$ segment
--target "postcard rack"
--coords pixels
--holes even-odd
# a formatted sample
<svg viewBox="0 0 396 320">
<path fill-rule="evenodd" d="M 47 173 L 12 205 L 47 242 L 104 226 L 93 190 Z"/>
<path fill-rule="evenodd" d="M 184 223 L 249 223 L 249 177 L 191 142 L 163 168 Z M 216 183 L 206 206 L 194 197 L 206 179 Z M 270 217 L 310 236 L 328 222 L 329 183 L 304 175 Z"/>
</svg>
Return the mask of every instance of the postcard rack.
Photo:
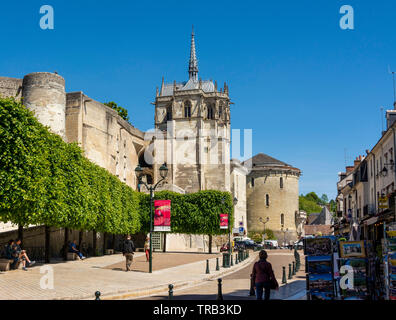
<svg viewBox="0 0 396 320">
<path fill-rule="evenodd" d="M 372 281 L 372 268 L 370 262 L 371 261 L 369 251 L 370 247 L 369 243 L 362 241 L 338 241 L 339 249 L 339 253 L 338 264 L 340 271 L 347 266 L 351 267 L 353 271 L 353 282 L 349 283 L 349 280 L 345 281 L 342 277 L 347 277 L 348 269 L 346 268 L 345 272 L 340 276 L 337 282 L 337 288 L 340 294 L 340 298 L 343 300 L 365 300 L 370 299 L 371 295 L 369 288 Z M 345 285 L 351 285 L 349 287 Z"/>
<path fill-rule="evenodd" d="M 333 242 L 331 237 L 317 237 L 315 238 L 308 238 L 304 240 L 304 252 L 306 256 L 306 267 L 307 295 L 309 300 L 331 300 L 335 299 L 335 294 L 333 256 Z"/>
<path fill-rule="evenodd" d="M 396 300 L 396 223 L 392 223 L 387 225 L 385 223 L 384 228 L 384 266 L 385 280 L 386 300 Z"/>
</svg>

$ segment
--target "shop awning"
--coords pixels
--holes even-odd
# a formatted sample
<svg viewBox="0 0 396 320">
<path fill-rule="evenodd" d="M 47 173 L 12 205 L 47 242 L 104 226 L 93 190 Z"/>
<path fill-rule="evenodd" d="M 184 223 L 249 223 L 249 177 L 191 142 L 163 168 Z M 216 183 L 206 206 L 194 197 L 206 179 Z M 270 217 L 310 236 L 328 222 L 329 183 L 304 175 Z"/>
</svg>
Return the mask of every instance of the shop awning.
<svg viewBox="0 0 396 320">
<path fill-rule="evenodd" d="M 371 225 L 377 222 L 378 221 L 378 217 L 373 217 L 371 218 L 370 218 L 365 221 L 364 220 L 364 224 L 368 226 L 369 225 Z"/>
</svg>

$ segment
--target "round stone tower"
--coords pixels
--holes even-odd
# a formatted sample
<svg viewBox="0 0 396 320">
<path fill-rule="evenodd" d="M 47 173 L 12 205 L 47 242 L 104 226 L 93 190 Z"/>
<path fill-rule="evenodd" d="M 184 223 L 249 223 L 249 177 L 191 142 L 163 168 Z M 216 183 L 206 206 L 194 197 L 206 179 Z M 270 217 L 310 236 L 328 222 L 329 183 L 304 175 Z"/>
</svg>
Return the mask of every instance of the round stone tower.
<svg viewBox="0 0 396 320">
<path fill-rule="evenodd" d="M 22 87 L 22 95 L 24 105 L 34 112 L 38 120 L 45 126 L 49 126 L 51 131 L 61 136 L 65 141 L 65 115 L 66 105 L 65 82 L 64 78 L 55 73 L 43 72 L 37 72 L 28 74 L 24 77 Z"/>
<path fill-rule="evenodd" d="M 251 160 L 251 169 L 246 179 L 247 213 L 247 222 L 248 230 L 252 231 L 261 232 L 265 229 L 272 230 L 280 246 L 284 241 L 288 244 L 298 238 L 296 220 L 299 208 L 299 178 L 302 171 L 267 155 L 261 153 L 254 156 Z"/>
</svg>

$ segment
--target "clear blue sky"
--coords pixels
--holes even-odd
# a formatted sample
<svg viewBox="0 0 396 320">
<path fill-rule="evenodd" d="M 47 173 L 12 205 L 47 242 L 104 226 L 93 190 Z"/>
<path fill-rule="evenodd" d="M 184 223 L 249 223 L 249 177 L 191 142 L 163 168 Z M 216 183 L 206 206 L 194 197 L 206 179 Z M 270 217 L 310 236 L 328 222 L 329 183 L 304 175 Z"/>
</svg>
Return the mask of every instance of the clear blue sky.
<svg viewBox="0 0 396 320">
<path fill-rule="evenodd" d="M 28 0 L 1 3 L 0 22 L 2 48 L 0 52 L 0 76 L 20 77 L 32 71 L 56 71 L 66 79 L 67 91 L 81 91 L 99 101 L 115 101 L 128 109 L 132 123 L 142 131 L 153 127 L 154 110 L 150 102 L 155 100 L 155 87 L 160 86 L 162 75 L 169 82 L 186 80 L 189 51 L 191 24 L 195 26 L 196 40 L 200 77 L 228 83 L 232 100 L 232 128 L 253 128 L 253 153 L 263 152 L 300 168 L 303 172 L 300 185 L 300 194 L 313 191 L 335 197 L 337 173 L 345 167 L 344 149 L 350 164 L 357 155 L 372 147 L 380 135 L 381 125 L 380 106 L 391 107 L 393 98 L 392 81 L 387 69 L 388 63 L 396 72 L 396 4 L 392 1 L 333 1 L 327 0 L 295 1 L 101 1 L 43 1 Z M 55 11 L 55 30 L 41 30 L 39 26 L 39 7 L 45 4 L 51 4 Z M 340 7 L 345 4 L 352 5 L 355 13 L 355 30 L 341 30 L 339 26 Z"/>
</svg>

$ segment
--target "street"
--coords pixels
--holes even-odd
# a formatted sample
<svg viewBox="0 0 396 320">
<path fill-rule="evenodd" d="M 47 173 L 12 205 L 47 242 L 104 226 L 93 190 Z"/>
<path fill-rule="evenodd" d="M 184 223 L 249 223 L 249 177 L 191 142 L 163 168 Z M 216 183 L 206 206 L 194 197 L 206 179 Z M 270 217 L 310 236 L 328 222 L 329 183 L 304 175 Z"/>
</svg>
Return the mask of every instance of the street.
<svg viewBox="0 0 396 320">
<path fill-rule="evenodd" d="M 282 266 L 286 266 L 286 276 L 288 276 L 288 264 L 294 262 L 294 251 L 286 250 L 267 250 L 268 254 L 268 260 L 272 265 L 276 277 L 280 286 L 279 291 L 271 291 L 271 299 L 287 299 L 300 300 L 305 298 L 305 287 L 306 289 L 304 257 L 300 250 L 301 264 L 300 271 L 294 276 L 292 280 L 288 280 L 288 286 L 282 286 Z M 255 261 L 247 266 L 237 271 L 222 278 L 222 292 L 224 300 L 253 300 L 256 298 L 249 296 L 250 276 Z M 218 284 L 217 279 L 212 279 L 205 281 L 201 284 L 194 286 L 173 291 L 174 300 L 217 300 Z M 159 295 L 142 298 L 145 300 L 164 300 L 168 299 L 168 294 L 164 293 L 163 295 Z"/>
</svg>

